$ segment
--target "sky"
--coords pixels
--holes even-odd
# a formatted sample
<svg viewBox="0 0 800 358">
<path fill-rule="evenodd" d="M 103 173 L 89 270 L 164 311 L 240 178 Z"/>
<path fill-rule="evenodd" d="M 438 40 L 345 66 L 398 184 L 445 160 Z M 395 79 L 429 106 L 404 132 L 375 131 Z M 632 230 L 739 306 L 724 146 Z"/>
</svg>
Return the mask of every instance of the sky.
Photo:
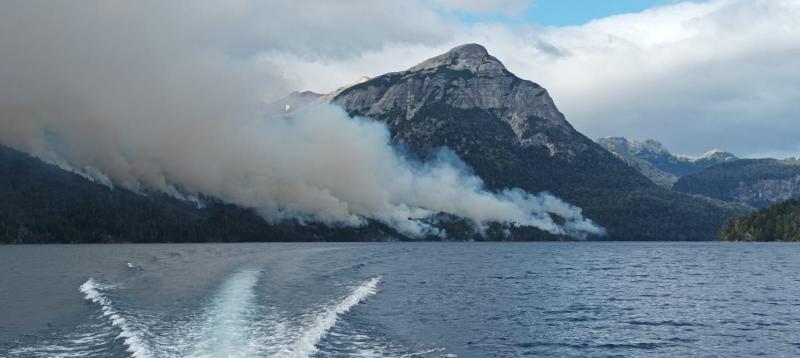
<svg viewBox="0 0 800 358">
<path fill-rule="evenodd" d="M 513 73 L 546 87 L 563 113 L 574 126 L 589 137 L 624 136 L 639 140 L 651 138 L 661 141 L 675 154 L 699 155 L 712 148 L 723 148 L 743 157 L 777 157 L 800 156 L 800 126 L 796 126 L 800 86 L 800 0 L 719 0 L 697 1 L 620 0 L 616 1 L 565 0 L 436 0 L 399 2 L 387 1 L 361 10 L 354 2 L 344 2 L 346 17 L 327 19 L 346 28 L 332 28 L 321 37 L 346 40 L 346 46 L 313 51 L 264 51 L 259 58 L 278 66 L 284 76 L 295 88 L 325 92 L 352 82 L 363 75 L 372 76 L 402 70 L 462 43 L 481 43 Z"/>
<path fill-rule="evenodd" d="M 529 6 L 524 16 L 525 20 L 546 26 L 557 26 L 578 25 L 583 24 L 592 20 L 617 14 L 642 11 L 654 6 L 674 3 L 677 1 L 671 0 L 621 0 L 607 1 L 585 0 L 560 1 L 556 0 L 540 0 Z"/>
<path fill-rule="evenodd" d="M 539 0 L 528 2 L 524 2 L 516 7 L 511 6 L 508 12 L 502 11 L 498 13 L 475 13 L 467 11 L 456 11 L 461 20 L 468 22 L 476 22 L 497 21 L 512 24 L 532 23 L 542 26 L 559 26 L 580 25 L 596 19 L 619 14 L 643 11 L 655 6 L 674 4 L 678 0 L 618 0 L 608 1 L 586 0 Z"/>
<path fill-rule="evenodd" d="M 52 2 L 31 0 L 0 2 L 0 51 L 3 55 L 0 77 L 7 79 L 0 90 L 5 98 L 19 97 L 20 90 L 33 86 L 23 75 L 50 73 L 49 81 L 71 78 L 60 68 L 41 68 L 48 55 L 83 78 L 105 71 L 108 79 L 130 73 L 136 89 L 175 84 L 195 74 L 194 70 L 213 62 L 217 76 L 209 82 L 240 80 L 248 86 L 243 92 L 262 91 L 261 98 L 270 101 L 294 90 L 332 91 L 365 75 L 373 77 L 389 72 L 400 71 L 464 43 L 481 43 L 514 74 L 544 86 L 573 126 L 589 137 L 624 136 L 639 140 L 651 138 L 661 141 L 676 154 L 699 155 L 712 148 L 722 148 L 744 157 L 775 156 L 800 156 L 797 104 L 800 100 L 800 0 L 709 0 L 699 1 L 651 0 L 389 0 L 385 1 L 239 0 L 198 5 L 180 0 L 169 3 L 147 0 L 134 5 L 115 0 L 98 7 L 94 2 L 64 1 L 65 14 L 54 13 Z M 156 62 L 164 67 L 146 67 L 156 59 L 182 59 L 177 63 Z M 72 83 L 59 83 L 65 90 L 87 89 Z M 75 39 L 61 39 L 72 30 L 92 33 L 75 35 Z M 146 84 L 144 74 L 162 74 Z M 213 107 L 228 110 L 235 100 Z M 92 88 L 113 87 L 114 83 L 101 83 Z M 30 45 L 31 38 L 42 42 L 40 47 Z M 119 48 L 109 44 L 130 44 Z"/>
</svg>

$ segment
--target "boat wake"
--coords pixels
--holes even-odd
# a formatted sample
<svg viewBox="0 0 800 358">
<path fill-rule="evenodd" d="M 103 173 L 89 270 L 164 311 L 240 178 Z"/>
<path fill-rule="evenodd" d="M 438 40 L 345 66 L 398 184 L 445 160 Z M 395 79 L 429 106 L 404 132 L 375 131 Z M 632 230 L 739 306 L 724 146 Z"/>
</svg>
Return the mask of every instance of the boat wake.
<svg viewBox="0 0 800 358">
<path fill-rule="evenodd" d="M 320 345 L 349 311 L 376 293 L 382 278 L 374 277 L 351 287 L 347 294 L 322 305 L 297 318 L 270 306 L 256 291 L 261 271 L 246 269 L 237 272 L 227 278 L 199 313 L 180 322 L 163 322 L 140 315 L 130 314 L 116 306 L 110 294 L 116 286 L 90 278 L 79 288 L 85 299 L 98 307 L 100 313 L 92 326 L 77 329 L 85 333 L 72 335 L 67 339 L 14 350 L 11 357 L 75 357 L 128 356 L 136 358 L 167 357 L 197 357 L 201 358 L 224 357 L 267 357 L 300 358 L 316 356 L 397 356 L 382 354 L 387 352 L 386 345 L 363 334 L 337 332 L 330 336 L 331 344 L 350 345 L 355 348 L 344 352 L 333 353 L 320 351 Z"/>
</svg>

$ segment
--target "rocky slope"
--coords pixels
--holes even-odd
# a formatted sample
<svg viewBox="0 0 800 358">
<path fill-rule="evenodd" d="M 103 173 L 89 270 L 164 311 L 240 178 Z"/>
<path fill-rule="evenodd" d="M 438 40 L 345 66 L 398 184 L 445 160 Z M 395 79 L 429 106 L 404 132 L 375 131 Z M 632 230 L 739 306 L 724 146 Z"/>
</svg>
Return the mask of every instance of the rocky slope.
<svg viewBox="0 0 800 358">
<path fill-rule="evenodd" d="M 742 159 L 732 162 L 713 166 L 703 171 L 680 178 L 674 185 L 674 190 L 682 192 L 702 195 L 730 202 L 745 203 L 754 207 L 761 208 L 793 198 L 800 198 L 800 160 L 794 159 L 779 160 L 775 159 Z"/>
<path fill-rule="evenodd" d="M 533 192 L 549 191 L 583 208 L 588 216 L 607 228 L 611 239 L 666 240 L 712 240 L 723 221 L 742 211 L 716 202 L 668 191 L 655 185 L 602 147 L 575 130 L 556 107 L 546 90 L 533 82 L 521 79 L 510 72 L 480 45 L 470 44 L 457 47 L 405 71 L 386 74 L 349 87 L 334 97 L 332 102 L 341 105 L 353 116 L 367 116 L 386 123 L 395 142 L 409 149 L 410 153 L 422 157 L 439 147 L 450 147 L 493 189 L 517 187 Z"/>
<path fill-rule="evenodd" d="M 732 220 L 724 225 L 720 232 L 719 239 L 725 241 L 800 241 L 800 200 L 790 200 L 785 202 L 763 209 L 757 211 L 749 215 Z"/>
<path fill-rule="evenodd" d="M 597 139 L 596 142 L 615 155 L 637 171 L 658 185 L 668 189 L 677 181 L 678 177 L 674 174 L 663 171 L 657 168 L 650 162 L 638 156 L 636 156 L 641 152 L 637 149 L 651 140 L 641 143 L 628 140 L 622 137 L 606 137 Z"/>
<path fill-rule="evenodd" d="M 616 155 L 632 167 L 662 187 L 669 188 L 682 176 L 698 172 L 717 164 L 734 161 L 738 159 L 734 154 L 718 149 L 712 149 L 699 158 L 694 158 L 673 155 L 662 143 L 652 139 L 648 139 L 643 142 L 627 139 L 623 137 L 604 137 L 596 140 L 597 143 Z"/>
<path fill-rule="evenodd" d="M 322 100 L 325 95 L 310 91 L 296 92 L 291 93 L 286 97 L 276 102 L 269 105 L 267 109 L 269 114 L 272 115 L 292 112 L 296 109 L 318 101 Z"/>
</svg>

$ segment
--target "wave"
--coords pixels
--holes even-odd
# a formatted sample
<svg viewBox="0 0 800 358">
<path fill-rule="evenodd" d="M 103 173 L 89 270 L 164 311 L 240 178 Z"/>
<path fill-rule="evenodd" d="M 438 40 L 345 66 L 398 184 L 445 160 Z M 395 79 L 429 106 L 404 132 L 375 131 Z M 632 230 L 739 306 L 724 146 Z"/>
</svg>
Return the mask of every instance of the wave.
<svg viewBox="0 0 800 358">
<path fill-rule="evenodd" d="M 41 344 L 29 347 L 17 347 L 9 351 L 11 357 L 30 357 L 53 358 L 64 358 L 87 357 L 100 356 L 107 355 L 103 346 L 107 342 L 114 339 L 116 334 L 106 329 L 101 328 L 99 333 L 66 333 L 63 340 L 55 341 L 45 341 Z"/>
<path fill-rule="evenodd" d="M 111 299 L 106 296 L 103 291 L 109 287 L 91 278 L 89 278 L 85 283 L 80 286 L 80 291 L 84 294 L 84 298 L 99 305 L 103 316 L 107 318 L 112 325 L 122 332 L 117 336 L 122 338 L 128 350 L 134 358 L 148 358 L 152 356 L 149 349 L 145 343 L 141 333 L 134 328 L 114 307 Z"/>
<path fill-rule="evenodd" d="M 376 293 L 378 284 L 382 278 L 376 277 L 362 283 L 358 286 L 346 297 L 336 304 L 329 307 L 315 317 L 314 321 L 294 343 L 292 347 L 278 356 L 288 358 L 304 358 L 309 357 L 318 351 L 317 345 L 327 334 L 336 323 L 338 316 L 347 312 L 354 306 L 358 304 L 370 296 Z"/>
</svg>

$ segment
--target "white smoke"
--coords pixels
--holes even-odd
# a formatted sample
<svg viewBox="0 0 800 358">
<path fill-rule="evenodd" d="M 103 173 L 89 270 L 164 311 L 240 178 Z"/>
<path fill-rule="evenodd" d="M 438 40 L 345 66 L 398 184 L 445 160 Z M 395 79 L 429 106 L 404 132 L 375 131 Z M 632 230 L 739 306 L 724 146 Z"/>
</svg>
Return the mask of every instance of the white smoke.
<svg viewBox="0 0 800 358">
<path fill-rule="evenodd" d="M 325 104 L 313 105 L 284 116 L 271 117 L 264 113 L 264 102 L 287 91 L 286 81 L 268 62 L 241 53 L 272 50 L 269 41 L 251 41 L 257 32 L 242 20 L 253 20 L 250 3 L 190 10 L 170 2 L 43 2 L 31 1 L 0 4 L 0 48 L 4 56 L 0 72 L 0 142 L 28 152 L 97 179 L 134 190 L 158 190 L 181 198 L 208 195 L 258 211 L 265 219 L 275 222 L 288 219 L 349 226 L 364 225 L 368 219 L 380 221 L 411 237 L 446 234 L 429 219 L 441 212 L 468 219 L 480 230 L 492 222 L 515 226 L 534 226 L 549 232 L 577 237 L 604 233 L 576 208 L 550 195 L 533 195 L 516 188 L 494 193 L 486 191 L 481 179 L 469 173 L 462 162 L 447 152 L 431 162 L 419 163 L 405 159 L 391 145 L 386 126 L 366 118 L 351 119 L 341 108 Z M 550 214 L 563 218 L 556 224 Z M 246 51 L 241 48 L 257 44 L 256 48 Z"/>
</svg>

